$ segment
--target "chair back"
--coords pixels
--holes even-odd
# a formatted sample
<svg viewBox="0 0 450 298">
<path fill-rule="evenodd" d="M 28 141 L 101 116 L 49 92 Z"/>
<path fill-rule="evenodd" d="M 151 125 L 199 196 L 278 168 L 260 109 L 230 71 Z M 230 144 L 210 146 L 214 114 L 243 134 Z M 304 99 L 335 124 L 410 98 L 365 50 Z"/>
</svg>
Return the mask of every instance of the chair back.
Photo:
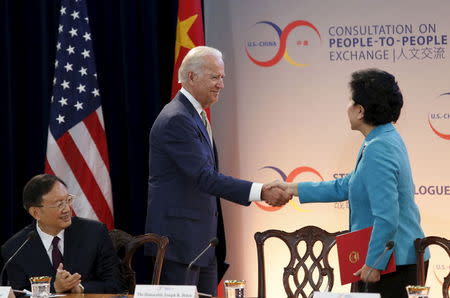
<svg viewBox="0 0 450 298">
<path fill-rule="evenodd" d="M 254 237 L 256 242 L 258 259 L 258 298 L 266 298 L 265 264 L 264 257 L 264 242 L 268 239 L 273 237 L 281 239 L 288 247 L 290 254 L 290 258 L 289 263 L 285 266 L 282 280 L 284 288 L 288 298 L 297 297 L 312 297 L 314 291 L 319 291 L 326 279 L 326 291 L 332 291 L 334 280 L 333 268 L 330 266 L 328 258 L 330 251 L 335 244 L 335 239 L 337 235 L 346 233 L 349 231 L 330 233 L 316 226 L 307 226 L 291 233 L 279 230 L 270 230 L 255 233 Z M 301 256 L 298 247 L 301 242 L 304 242 L 306 247 Z M 320 245 L 321 249 L 318 255 L 314 247 Z M 313 288 L 308 295 L 304 292 L 311 288 Z M 292 283 L 296 287 L 291 287 Z M 301 280 L 298 277 L 303 276 Z"/>
<path fill-rule="evenodd" d="M 441 237 L 433 236 L 422 238 L 417 238 L 414 242 L 416 252 L 417 264 L 417 280 L 418 284 L 424 286 L 426 282 L 425 277 L 425 267 L 424 256 L 425 250 L 428 246 L 433 245 L 437 245 L 443 248 L 447 253 L 450 258 L 450 240 Z M 442 289 L 442 297 L 449 298 L 450 276 L 450 272 L 444 279 Z"/>
<path fill-rule="evenodd" d="M 114 229 L 109 231 L 109 235 L 111 238 L 115 249 L 121 261 L 120 267 L 123 282 L 124 282 L 129 294 L 133 294 L 136 284 L 135 272 L 132 268 L 132 261 L 136 250 L 145 244 L 151 242 L 156 244 L 157 248 L 157 252 L 154 265 L 151 284 L 159 284 L 163 262 L 165 254 L 169 241 L 167 237 L 151 233 L 135 236 L 133 236 L 119 229 Z"/>
</svg>

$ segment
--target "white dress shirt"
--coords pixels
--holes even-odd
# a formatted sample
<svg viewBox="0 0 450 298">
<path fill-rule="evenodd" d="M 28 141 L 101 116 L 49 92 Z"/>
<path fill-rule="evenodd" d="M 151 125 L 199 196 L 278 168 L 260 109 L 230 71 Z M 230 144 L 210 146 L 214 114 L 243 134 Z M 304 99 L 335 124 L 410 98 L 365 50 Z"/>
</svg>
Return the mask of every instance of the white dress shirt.
<svg viewBox="0 0 450 298">
<path fill-rule="evenodd" d="M 54 236 L 43 232 L 38 223 L 36 223 L 36 226 L 37 232 L 40 238 L 49 257 L 51 264 L 52 262 L 52 252 L 53 248 L 52 243 Z M 58 247 L 62 255 L 64 254 L 64 229 L 60 232 L 55 236 L 60 237 L 60 241 L 58 243 Z"/>
</svg>

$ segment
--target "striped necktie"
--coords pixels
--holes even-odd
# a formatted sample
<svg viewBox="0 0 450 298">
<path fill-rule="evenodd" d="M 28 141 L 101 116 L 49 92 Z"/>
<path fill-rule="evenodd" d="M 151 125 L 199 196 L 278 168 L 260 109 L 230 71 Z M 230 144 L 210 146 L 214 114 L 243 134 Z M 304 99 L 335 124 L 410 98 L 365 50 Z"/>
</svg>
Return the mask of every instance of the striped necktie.
<svg viewBox="0 0 450 298">
<path fill-rule="evenodd" d="M 210 139 L 211 145 L 213 144 L 212 135 L 212 131 L 211 126 L 209 122 L 209 121 L 206 116 L 206 113 L 203 109 L 201 113 L 201 117 L 203 121 L 203 122 L 208 133 Z"/>
</svg>

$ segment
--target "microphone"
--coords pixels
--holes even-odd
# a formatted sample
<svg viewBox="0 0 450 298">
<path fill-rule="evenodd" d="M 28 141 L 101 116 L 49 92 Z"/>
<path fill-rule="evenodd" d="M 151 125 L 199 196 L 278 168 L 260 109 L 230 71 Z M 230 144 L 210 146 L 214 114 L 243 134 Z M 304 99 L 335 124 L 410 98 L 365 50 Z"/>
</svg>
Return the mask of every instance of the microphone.
<svg viewBox="0 0 450 298">
<path fill-rule="evenodd" d="M 26 239 L 19 247 L 14 253 L 5 263 L 2 268 L 0 275 L 0 283 L 3 287 L 3 275 L 5 270 L 8 265 L 12 260 L 21 250 L 25 245 L 28 242 L 33 238 L 35 237 L 36 233 L 34 230 L 28 233 Z"/>
<path fill-rule="evenodd" d="M 367 277 L 367 279 L 369 278 L 372 273 L 374 269 L 379 263 L 385 254 L 394 247 L 394 241 L 390 240 L 386 242 L 385 247 L 385 248 L 380 256 L 376 259 L 373 267 L 370 267 Z M 368 283 L 366 280 L 365 285 L 365 291 L 367 294 L 368 290 Z"/>
<path fill-rule="evenodd" d="M 199 253 L 195 259 L 190 262 L 186 270 L 185 276 L 185 280 L 184 285 L 187 285 L 188 277 L 188 275 L 191 270 L 192 265 L 211 247 L 215 247 L 219 243 L 219 239 L 216 237 L 215 237 L 211 239 L 206 247 Z"/>
</svg>

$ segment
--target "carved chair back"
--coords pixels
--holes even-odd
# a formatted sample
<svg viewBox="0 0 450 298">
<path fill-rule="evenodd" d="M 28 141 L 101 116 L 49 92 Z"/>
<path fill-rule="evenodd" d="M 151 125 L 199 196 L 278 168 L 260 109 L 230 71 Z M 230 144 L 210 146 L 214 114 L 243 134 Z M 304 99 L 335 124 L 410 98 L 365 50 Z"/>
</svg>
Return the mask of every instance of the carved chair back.
<svg viewBox="0 0 450 298">
<path fill-rule="evenodd" d="M 290 254 L 290 258 L 289 262 L 285 268 L 282 279 L 285 292 L 288 298 L 299 297 L 311 297 L 314 291 L 324 290 L 324 285 L 326 285 L 326 291 L 331 291 L 334 283 L 334 278 L 333 269 L 329 263 L 328 254 L 335 244 L 335 236 L 349 232 L 345 231 L 330 233 L 316 226 L 307 226 L 291 233 L 279 230 L 270 230 L 255 233 L 254 237 L 256 242 L 258 259 L 258 298 L 266 298 L 266 282 L 265 273 L 264 244 L 267 239 L 275 237 L 281 239 L 288 247 Z M 305 249 L 299 250 L 299 244 L 304 242 Z M 312 289 L 308 295 L 305 291 Z M 320 247 L 317 250 L 316 246 Z"/>
<path fill-rule="evenodd" d="M 169 241 L 167 237 L 151 233 L 135 236 L 133 236 L 119 229 L 109 230 L 109 233 L 116 251 L 121 260 L 120 268 L 123 282 L 124 282 L 129 294 L 133 294 L 136 283 L 136 277 L 135 272 L 132 267 L 132 263 L 133 257 L 138 248 L 149 242 L 155 243 L 157 247 L 157 253 L 153 269 L 151 284 L 159 284 L 162 267 L 165 254 Z"/>
</svg>

